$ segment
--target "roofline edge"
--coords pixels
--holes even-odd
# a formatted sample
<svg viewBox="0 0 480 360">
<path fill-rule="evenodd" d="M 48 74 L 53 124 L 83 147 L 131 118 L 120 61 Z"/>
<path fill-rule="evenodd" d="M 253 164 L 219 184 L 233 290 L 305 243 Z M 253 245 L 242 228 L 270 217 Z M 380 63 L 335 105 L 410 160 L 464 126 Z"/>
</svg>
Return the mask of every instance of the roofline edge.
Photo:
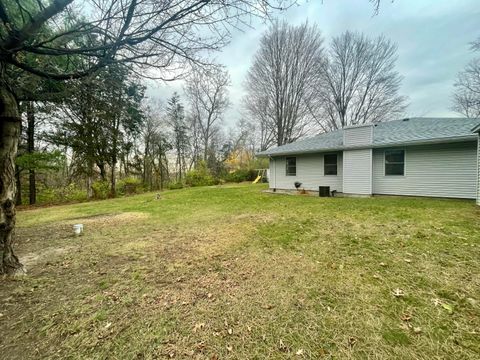
<svg viewBox="0 0 480 360">
<path fill-rule="evenodd" d="M 255 156 L 260 157 L 268 157 L 289 155 L 296 154 L 306 154 L 319 153 L 333 151 L 337 151 L 376 148 L 382 148 L 396 146 L 403 146 L 426 145 L 430 144 L 453 143 L 462 142 L 477 141 L 477 135 L 473 134 L 471 135 L 452 137 L 440 138 L 428 140 L 418 140 L 406 142 L 401 142 L 378 144 L 368 144 L 368 146 L 364 145 L 360 146 L 350 147 L 340 146 L 342 147 L 324 148 L 319 149 L 304 151 L 296 151 L 276 153 L 265 153 L 263 152 L 255 154 Z M 478 131 L 480 131 L 480 124 L 478 127 Z"/>
</svg>

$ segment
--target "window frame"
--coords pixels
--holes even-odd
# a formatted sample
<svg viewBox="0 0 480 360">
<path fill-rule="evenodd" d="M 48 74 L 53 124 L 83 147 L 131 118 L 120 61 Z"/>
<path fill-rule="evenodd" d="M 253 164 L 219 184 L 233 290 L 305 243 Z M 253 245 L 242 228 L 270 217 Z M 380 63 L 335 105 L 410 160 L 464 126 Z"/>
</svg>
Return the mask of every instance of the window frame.
<svg viewBox="0 0 480 360">
<path fill-rule="evenodd" d="M 338 153 L 325 153 L 323 156 L 323 167 L 324 167 L 323 171 L 323 175 L 326 176 L 338 176 Z M 336 160 L 335 165 L 335 174 L 327 174 L 326 171 L 326 167 L 327 165 L 325 160 L 326 156 L 332 156 L 334 155 Z M 334 164 L 327 164 L 331 166 Z"/>
<path fill-rule="evenodd" d="M 405 148 L 393 148 L 389 149 L 385 149 L 383 152 L 384 175 L 384 176 L 389 177 L 405 177 L 406 175 L 406 155 L 407 153 Z M 388 151 L 402 151 L 403 153 L 403 174 L 387 174 L 387 165 L 386 160 Z M 397 163 L 392 163 L 395 164 L 402 164 L 399 162 L 395 162 Z"/>
<path fill-rule="evenodd" d="M 285 176 L 296 176 L 297 172 L 297 157 L 295 156 L 286 156 L 285 159 Z M 288 160 L 290 159 L 294 159 L 295 161 L 295 173 L 289 173 L 289 167 Z"/>
</svg>

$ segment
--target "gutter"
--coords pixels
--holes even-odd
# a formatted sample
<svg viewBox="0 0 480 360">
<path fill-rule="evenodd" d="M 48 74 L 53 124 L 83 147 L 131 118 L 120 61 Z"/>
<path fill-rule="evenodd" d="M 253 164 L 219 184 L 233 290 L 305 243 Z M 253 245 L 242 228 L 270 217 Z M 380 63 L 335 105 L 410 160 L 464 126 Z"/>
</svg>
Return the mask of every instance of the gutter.
<svg viewBox="0 0 480 360">
<path fill-rule="evenodd" d="M 380 143 L 374 144 L 368 144 L 357 146 L 349 146 L 347 147 L 343 146 L 328 148 L 323 148 L 301 151 L 290 151 L 270 153 L 257 153 L 256 156 L 259 157 L 269 157 L 289 155 L 298 154 L 309 154 L 322 152 L 337 151 L 347 150 L 384 148 L 389 147 L 403 146 L 424 145 L 432 144 L 453 143 L 475 141 L 477 141 L 478 136 L 473 134 L 471 135 L 439 138 L 426 140 L 424 139 L 405 142 Z M 476 127 L 476 131 L 480 131 L 480 125 Z"/>
</svg>

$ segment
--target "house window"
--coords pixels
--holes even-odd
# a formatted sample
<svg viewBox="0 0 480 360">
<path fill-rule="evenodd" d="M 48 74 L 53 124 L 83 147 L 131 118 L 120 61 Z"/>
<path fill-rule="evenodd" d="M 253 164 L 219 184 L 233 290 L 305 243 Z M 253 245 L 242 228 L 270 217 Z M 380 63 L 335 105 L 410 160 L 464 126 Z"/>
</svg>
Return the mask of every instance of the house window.
<svg viewBox="0 0 480 360">
<path fill-rule="evenodd" d="M 385 175 L 398 175 L 403 176 L 405 171 L 405 150 L 385 150 Z"/>
<path fill-rule="evenodd" d="M 286 157 L 286 175 L 289 176 L 296 176 L 296 157 Z"/>
<path fill-rule="evenodd" d="M 337 154 L 325 154 L 324 157 L 324 175 L 337 175 Z"/>
</svg>

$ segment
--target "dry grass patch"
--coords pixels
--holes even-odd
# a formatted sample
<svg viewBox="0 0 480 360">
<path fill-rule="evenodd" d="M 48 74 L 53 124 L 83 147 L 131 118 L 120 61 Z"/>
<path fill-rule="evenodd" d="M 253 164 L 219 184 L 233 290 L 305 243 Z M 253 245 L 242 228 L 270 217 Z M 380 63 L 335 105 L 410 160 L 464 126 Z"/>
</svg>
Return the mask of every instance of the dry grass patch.
<svg viewBox="0 0 480 360">
<path fill-rule="evenodd" d="M 45 213 L 28 211 L 20 214 L 20 254 L 41 254 L 30 266 L 30 276 L 0 283 L 0 325 L 4 330 L 0 343 L 0 351 L 7 358 L 88 358 L 92 359 L 119 358 L 239 359 L 264 358 L 375 358 L 379 359 L 448 358 L 477 359 L 480 351 L 478 333 L 480 311 L 479 214 L 472 203 L 457 201 L 394 199 L 327 199 L 273 196 L 260 193 L 261 186 L 194 189 L 166 192 L 158 202 L 149 194 L 130 198 L 66 207 L 64 219 L 54 212 L 54 208 L 45 209 Z M 70 232 L 72 223 L 87 223 L 85 236 L 73 237 Z"/>
</svg>

